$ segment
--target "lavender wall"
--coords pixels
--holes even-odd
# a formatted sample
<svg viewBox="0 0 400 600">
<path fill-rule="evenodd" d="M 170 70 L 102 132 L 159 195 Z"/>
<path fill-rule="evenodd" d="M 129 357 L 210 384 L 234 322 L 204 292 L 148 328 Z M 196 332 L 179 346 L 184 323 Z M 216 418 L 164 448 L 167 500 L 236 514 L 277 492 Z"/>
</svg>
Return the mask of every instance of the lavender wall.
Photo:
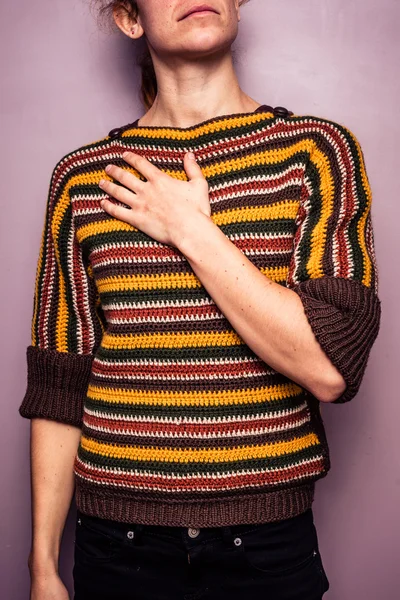
<svg viewBox="0 0 400 600">
<path fill-rule="evenodd" d="M 236 44 L 237 67 L 242 87 L 259 102 L 286 106 L 297 114 L 306 113 L 333 119 L 350 127 L 362 143 L 374 195 L 373 213 L 383 315 L 381 331 L 375 344 L 359 395 L 348 405 L 322 406 L 334 465 L 327 478 L 318 482 L 314 510 L 324 563 L 332 586 L 326 600 L 395 600 L 398 596 L 398 558 L 400 554 L 400 461 L 398 447 L 400 408 L 395 366 L 399 364 L 399 292 L 398 245 L 394 230 L 400 218 L 398 175 L 400 168 L 397 138 L 399 131 L 400 60 L 397 31 L 400 9 L 399 0 L 253 0 L 243 9 L 240 35 Z M 46 194 L 52 167 L 64 153 L 104 136 L 112 128 L 133 120 L 143 112 L 137 96 L 137 72 L 131 61 L 132 46 L 128 40 L 101 34 L 82 0 L 41 0 L 35 1 L 1 2 L 2 83 L 1 110 L 2 123 L 1 236 L 2 282 L 1 309 L 2 428 L 1 443 L 1 598 L 12 600 L 28 599 L 28 572 L 26 563 L 30 540 L 29 422 L 20 418 L 17 409 L 25 389 L 25 348 L 29 344 L 34 276 Z M 61 574 L 71 589 L 74 507 L 70 513 L 63 540 Z"/>
</svg>

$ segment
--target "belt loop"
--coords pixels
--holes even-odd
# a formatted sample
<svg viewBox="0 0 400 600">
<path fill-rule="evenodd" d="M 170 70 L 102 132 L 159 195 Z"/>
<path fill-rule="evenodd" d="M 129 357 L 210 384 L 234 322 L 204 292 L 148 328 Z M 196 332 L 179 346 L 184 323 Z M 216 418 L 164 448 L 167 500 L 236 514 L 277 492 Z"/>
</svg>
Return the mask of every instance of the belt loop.
<svg viewBox="0 0 400 600">
<path fill-rule="evenodd" d="M 226 543 L 228 545 L 233 545 L 233 533 L 230 526 L 224 526 L 220 529 L 222 529 L 222 536 L 224 543 Z"/>
</svg>

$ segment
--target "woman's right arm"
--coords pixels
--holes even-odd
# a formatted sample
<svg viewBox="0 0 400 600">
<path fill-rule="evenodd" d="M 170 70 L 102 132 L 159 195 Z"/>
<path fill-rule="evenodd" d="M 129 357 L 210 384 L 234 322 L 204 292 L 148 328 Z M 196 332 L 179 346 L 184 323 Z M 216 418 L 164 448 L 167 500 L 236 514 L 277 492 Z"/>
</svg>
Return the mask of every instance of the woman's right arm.
<svg viewBox="0 0 400 600">
<path fill-rule="evenodd" d="M 57 573 L 60 544 L 74 489 L 74 463 L 83 426 L 84 405 L 95 352 L 102 339 L 105 321 L 91 266 L 84 254 L 76 235 L 71 195 L 71 189 L 80 182 L 79 173 L 75 174 L 74 161 L 75 152 L 58 161 L 51 177 L 37 266 L 31 329 L 31 344 L 26 348 L 27 370 L 27 383 L 25 395 L 19 408 L 20 415 L 31 420 L 32 540 L 28 563 L 32 578 L 32 600 L 63 600 L 69 597 Z"/>
<path fill-rule="evenodd" d="M 32 517 L 32 542 L 28 562 L 31 578 L 31 600 L 44 600 L 48 599 L 63 600 L 68 598 L 67 590 L 58 576 L 58 564 L 62 534 L 74 491 L 73 464 L 80 438 L 81 430 L 74 426 L 46 419 L 34 418 L 31 422 L 31 443 L 30 447 L 31 461 Z"/>
</svg>

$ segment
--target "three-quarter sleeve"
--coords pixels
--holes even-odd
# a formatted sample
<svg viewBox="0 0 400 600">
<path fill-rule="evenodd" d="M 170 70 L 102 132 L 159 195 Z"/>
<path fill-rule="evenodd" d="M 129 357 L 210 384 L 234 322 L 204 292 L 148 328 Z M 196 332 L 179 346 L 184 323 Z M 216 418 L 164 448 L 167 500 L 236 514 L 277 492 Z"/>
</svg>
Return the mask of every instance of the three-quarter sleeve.
<svg viewBox="0 0 400 600">
<path fill-rule="evenodd" d="M 372 195 L 361 147 L 353 133 L 339 124 L 321 120 L 314 129 L 305 173 L 302 196 L 297 216 L 293 251 L 286 285 L 295 291 L 301 299 L 305 313 L 315 336 L 323 350 L 342 375 L 346 383 L 346 389 L 333 403 L 344 403 L 349 401 L 357 394 L 365 371 L 371 348 L 378 334 L 381 314 L 381 304 L 378 294 L 378 275 L 371 210 Z"/>
<path fill-rule="evenodd" d="M 94 353 L 101 340 L 104 329 L 104 314 L 102 310 L 90 263 L 86 259 L 75 234 L 70 195 L 71 178 L 68 174 L 68 161 L 61 160 L 54 168 L 50 182 L 39 253 L 37 261 L 31 328 L 31 344 L 26 348 L 27 371 L 27 387 L 19 410 L 20 416 L 28 418 L 38 417 L 51 419 L 82 427 L 83 405 L 87 389 Z"/>
</svg>

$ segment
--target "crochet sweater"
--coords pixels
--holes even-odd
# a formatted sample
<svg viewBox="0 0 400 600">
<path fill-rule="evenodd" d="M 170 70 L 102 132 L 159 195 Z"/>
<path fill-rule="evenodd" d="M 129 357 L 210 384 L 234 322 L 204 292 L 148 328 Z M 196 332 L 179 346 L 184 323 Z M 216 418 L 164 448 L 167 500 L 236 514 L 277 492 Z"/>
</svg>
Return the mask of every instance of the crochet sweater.
<svg viewBox="0 0 400 600">
<path fill-rule="evenodd" d="M 188 180 L 183 165 L 184 152 L 192 150 L 209 184 L 211 219 L 265 276 L 300 295 L 306 317 L 319 344 L 342 375 L 348 387 L 334 404 L 346 403 L 357 394 L 380 323 L 381 314 L 371 212 L 371 193 L 360 143 L 346 127 L 316 116 L 299 116 L 281 107 L 273 109 L 265 104 L 253 112 L 217 116 L 187 128 L 140 126 L 137 121 L 111 131 L 108 135 L 67 154 L 55 165 L 50 182 L 36 276 L 30 344 L 27 349 L 27 388 L 18 412 L 25 418 L 47 418 L 81 427 L 81 436 L 74 464 L 76 506 L 84 513 L 126 522 L 203 527 L 272 521 L 297 515 L 312 505 L 316 482 L 330 471 L 329 450 L 317 397 L 267 364 L 246 345 L 197 278 L 185 257 L 177 248 L 158 242 L 133 226 L 109 215 L 98 203 L 103 197 L 119 203 L 98 187 L 100 178 L 110 179 L 104 169 L 110 161 L 143 178 L 121 158 L 126 148 L 144 156 L 171 177 Z"/>
</svg>

